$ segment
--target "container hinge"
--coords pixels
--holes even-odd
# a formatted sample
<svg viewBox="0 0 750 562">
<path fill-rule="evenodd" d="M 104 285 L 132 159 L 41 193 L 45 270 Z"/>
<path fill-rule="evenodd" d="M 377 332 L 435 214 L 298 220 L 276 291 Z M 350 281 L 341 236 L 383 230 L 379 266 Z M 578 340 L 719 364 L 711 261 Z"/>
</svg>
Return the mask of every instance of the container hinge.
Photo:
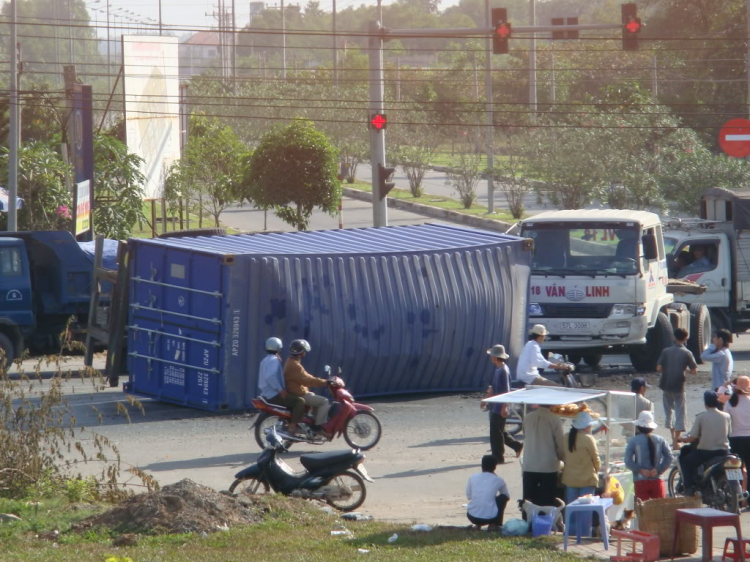
<svg viewBox="0 0 750 562">
<path fill-rule="evenodd" d="M 134 352 L 129 352 L 128 355 L 133 357 L 138 358 L 174 365 L 188 369 L 189 369 L 219 374 L 220 372 L 219 370 L 211 368 L 202 368 L 198 366 L 185 364 L 185 363 L 176 362 L 154 357 L 144 355 Z"/>
<path fill-rule="evenodd" d="M 139 331 L 166 337 L 180 339 L 199 343 L 209 345 L 215 347 L 221 347 L 221 344 L 217 340 L 211 341 L 207 341 L 176 334 L 170 334 L 165 332 L 143 328 L 142 328 L 137 325 L 129 325 L 127 329 L 134 331 Z"/>
<path fill-rule="evenodd" d="M 147 310 L 160 313 L 198 320 L 200 320 L 216 324 L 222 324 L 221 320 L 215 318 L 213 319 L 171 311 L 153 307 L 138 305 L 140 304 L 131 304 L 130 308 L 138 310 Z"/>
<path fill-rule="evenodd" d="M 214 297 L 221 298 L 223 297 L 223 293 L 215 291 L 211 292 L 177 285 L 151 280 L 146 279 L 139 277 L 133 277 L 132 279 L 134 282 L 150 284 L 160 286 L 182 290 L 189 291 L 195 293 L 202 294 Z"/>
</svg>

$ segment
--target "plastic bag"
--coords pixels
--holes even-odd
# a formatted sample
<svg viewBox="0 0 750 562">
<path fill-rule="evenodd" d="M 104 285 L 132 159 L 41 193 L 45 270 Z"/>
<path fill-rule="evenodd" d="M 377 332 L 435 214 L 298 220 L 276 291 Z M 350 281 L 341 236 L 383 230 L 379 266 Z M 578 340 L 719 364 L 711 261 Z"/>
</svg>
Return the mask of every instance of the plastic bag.
<svg viewBox="0 0 750 562">
<path fill-rule="evenodd" d="M 606 482 L 605 489 L 601 497 L 608 498 L 613 498 L 613 505 L 619 505 L 623 503 L 625 499 L 625 492 L 620 482 L 614 476 L 609 476 Z"/>
<path fill-rule="evenodd" d="M 516 519 L 514 518 L 504 523 L 502 530 L 502 535 L 513 536 L 518 536 L 527 534 L 529 530 L 529 524 L 525 521 L 521 519 Z"/>
</svg>

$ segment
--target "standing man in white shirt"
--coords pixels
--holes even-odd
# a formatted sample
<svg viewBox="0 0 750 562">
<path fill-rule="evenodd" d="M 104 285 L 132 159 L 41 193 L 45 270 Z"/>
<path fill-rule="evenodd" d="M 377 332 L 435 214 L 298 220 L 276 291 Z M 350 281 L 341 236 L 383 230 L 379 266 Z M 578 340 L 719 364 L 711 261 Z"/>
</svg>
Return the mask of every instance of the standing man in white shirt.
<svg viewBox="0 0 750 562">
<path fill-rule="evenodd" d="M 508 489 L 504 480 L 495 474 L 497 459 L 491 455 L 484 455 L 481 462 L 483 472 L 472 475 L 467 483 L 466 494 L 469 503 L 467 509 L 467 518 L 480 529 L 483 525 L 489 525 L 489 531 L 498 530 L 502 527 L 505 507 L 510 498 Z"/>
<path fill-rule="evenodd" d="M 551 367 L 557 369 L 565 369 L 564 365 L 552 363 L 544 358 L 542 354 L 540 345 L 549 333 L 544 325 L 538 324 L 532 327 L 530 338 L 523 350 L 517 362 L 516 375 L 517 380 L 526 384 L 536 385 L 557 386 L 560 385 L 544 377 L 540 376 L 538 369 Z"/>
</svg>

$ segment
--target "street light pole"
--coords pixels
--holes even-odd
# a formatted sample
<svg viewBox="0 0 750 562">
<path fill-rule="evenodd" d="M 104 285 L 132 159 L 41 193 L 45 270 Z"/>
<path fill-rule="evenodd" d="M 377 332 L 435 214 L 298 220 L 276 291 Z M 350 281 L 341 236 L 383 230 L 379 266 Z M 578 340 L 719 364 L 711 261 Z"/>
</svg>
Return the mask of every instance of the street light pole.
<svg viewBox="0 0 750 562">
<path fill-rule="evenodd" d="M 536 34 L 532 31 L 530 44 L 529 63 L 529 97 L 530 109 L 533 117 L 537 110 L 537 68 L 536 45 Z M 530 0 L 530 26 L 532 27 L 536 26 L 536 0 Z"/>
<path fill-rule="evenodd" d="M 286 46 L 285 23 L 285 19 L 284 0 L 280 0 L 281 4 L 281 14 L 282 36 L 282 78 L 286 80 Z"/>
<path fill-rule="evenodd" d="M 18 230 L 17 219 L 18 171 L 19 131 L 18 79 L 17 52 L 17 0 L 10 0 L 10 9 L 11 13 L 10 20 L 11 33 L 9 53 L 10 65 L 10 128 L 9 151 L 8 181 L 9 191 L 8 218 L 8 230 L 13 232 Z"/>
<path fill-rule="evenodd" d="M 337 49 L 336 26 L 336 0 L 332 0 L 332 27 L 333 49 L 332 61 L 333 63 L 333 71 L 334 87 L 338 88 L 338 72 Z"/>
<path fill-rule="evenodd" d="M 486 150 L 487 168 L 489 172 L 487 176 L 488 202 L 488 213 L 494 213 L 494 184 L 492 171 L 493 167 L 494 131 L 493 106 L 492 62 L 492 37 L 488 37 L 486 41 L 485 56 L 485 70 L 486 112 L 487 123 L 486 138 L 487 147 Z M 491 12 L 489 0 L 485 0 L 485 9 L 486 23 L 487 27 L 491 27 L 492 23 Z"/>
<path fill-rule="evenodd" d="M 162 16 L 162 2 L 163 1 L 159 0 L 158 6 L 159 12 L 159 35 L 161 36 L 163 31 Z"/>
</svg>

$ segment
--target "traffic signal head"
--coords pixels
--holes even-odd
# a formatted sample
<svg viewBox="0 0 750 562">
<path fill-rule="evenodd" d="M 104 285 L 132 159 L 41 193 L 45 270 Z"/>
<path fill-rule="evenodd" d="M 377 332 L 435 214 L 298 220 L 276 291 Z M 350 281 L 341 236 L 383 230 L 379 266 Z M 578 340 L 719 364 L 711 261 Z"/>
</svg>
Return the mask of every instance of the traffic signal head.
<svg viewBox="0 0 750 562">
<path fill-rule="evenodd" d="M 512 34 L 512 26 L 507 20 L 507 8 L 493 8 L 491 13 L 493 32 L 493 54 L 506 54 L 509 52 L 508 45 L 508 40 Z"/>
<path fill-rule="evenodd" d="M 370 128 L 379 131 L 387 129 L 387 118 L 385 114 L 372 114 L 370 118 Z"/>
<path fill-rule="evenodd" d="M 623 50 L 632 51 L 638 49 L 638 36 L 642 28 L 641 20 L 637 16 L 637 6 L 633 3 L 621 4 L 622 14 L 622 40 Z"/>
<path fill-rule="evenodd" d="M 389 181 L 396 169 L 392 167 L 386 167 L 379 163 L 378 166 L 378 175 L 379 183 L 378 196 L 380 200 L 384 199 L 389 192 L 394 188 L 396 182 Z"/>
</svg>

